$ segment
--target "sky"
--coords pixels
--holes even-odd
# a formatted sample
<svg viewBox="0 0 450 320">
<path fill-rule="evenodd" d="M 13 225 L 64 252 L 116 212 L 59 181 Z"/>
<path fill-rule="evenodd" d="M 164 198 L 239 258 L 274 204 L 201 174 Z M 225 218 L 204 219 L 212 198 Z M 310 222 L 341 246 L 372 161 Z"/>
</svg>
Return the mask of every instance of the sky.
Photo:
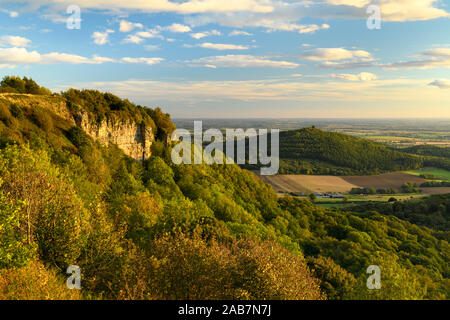
<svg viewBox="0 0 450 320">
<path fill-rule="evenodd" d="M 94 89 L 111 92 L 136 103 L 151 107 L 160 107 L 174 118 L 450 118 L 450 0 L 170 0 L 24 0 L 8 1 L 0 0 L 0 77 L 7 75 L 28 76 L 57 93 L 72 87 Z"/>
</svg>

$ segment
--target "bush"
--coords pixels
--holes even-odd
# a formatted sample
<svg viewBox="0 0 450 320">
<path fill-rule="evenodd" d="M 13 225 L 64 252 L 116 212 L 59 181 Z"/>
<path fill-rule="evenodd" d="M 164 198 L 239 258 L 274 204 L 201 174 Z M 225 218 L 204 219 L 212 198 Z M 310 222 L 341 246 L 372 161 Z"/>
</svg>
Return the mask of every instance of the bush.
<svg viewBox="0 0 450 320">
<path fill-rule="evenodd" d="M 53 120 L 51 116 L 46 112 L 43 110 L 39 108 L 34 108 L 32 116 L 34 121 L 40 128 L 46 132 L 50 132 L 53 128 Z"/>
<path fill-rule="evenodd" d="M 12 128 L 16 128 L 17 126 L 17 120 L 14 118 L 9 109 L 5 104 L 1 103 L 0 104 L 0 121 L 3 121 L 6 126 Z"/>
<path fill-rule="evenodd" d="M 69 290 L 66 285 L 66 277 L 58 274 L 53 270 L 46 268 L 41 261 L 33 261 L 29 264 L 21 269 L 0 270 L 0 300 L 75 300 L 82 299 L 79 290 Z"/>
<path fill-rule="evenodd" d="M 2 90 L 0 92 L 9 92 L 27 94 L 47 95 L 51 95 L 52 93 L 50 90 L 44 87 L 40 87 L 35 81 L 30 78 L 25 77 L 22 79 L 16 76 L 5 76 L 0 83 Z"/>
<path fill-rule="evenodd" d="M 154 282 L 155 294 L 162 299 L 293 299 L 297 300 L 310 299 L 324 299 L 320 291 L 317 279 L 313 278 L 301 258 L 289 252 L 280 246 L 270 241 L 260 242 L 249 240 L 238 240 L 226 246 L 213 239 L 208 242 L 204 241 L 199 232 L 195 231 L 191 236 L 178 232 L 173 236 L 166 235 L 155 241 L 153 248 L 153 253 L 158 260 L 158 267 L 154 272 Z"/>
<path fill-rule="evenodd" d="M 311 257 L 307 258 L 308 265 L 311 269 L 313 273 L 321 282 L 320 287 L 327 295 L 328 299 L 339 300 L 347 298 L 351 292 L 356 283 L 356 280 L 353 275 L 349 273 L 344 269 L 335 263 L 331 258 L 319 256 L 317 258 Z"/>
<path fill-rule="evenodd" d="M 22 119 L 24 114 L 22 108 L 17 105 L 17 104 L 14 103 L 10 105 L 10 111 L 13 116 L 18 119 Z"/>
</svg>

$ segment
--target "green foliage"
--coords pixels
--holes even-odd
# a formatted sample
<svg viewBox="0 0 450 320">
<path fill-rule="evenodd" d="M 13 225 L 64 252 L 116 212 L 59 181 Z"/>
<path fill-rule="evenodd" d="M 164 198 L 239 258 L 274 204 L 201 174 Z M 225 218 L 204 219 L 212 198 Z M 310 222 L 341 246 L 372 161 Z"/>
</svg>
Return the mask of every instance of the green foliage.
<svg viewBox="0 0 450 320">
<path fill-rule="evenodd" d="M 404 201 L 396 201 L 393 203 L 373 203 L 360 206 L 352 207 L 351 210 L 360 212 L 369 211 L 376 211 L 385 215 L 392 215 L 415 224 L 442 231 L 446 231 L 450 230 L 450 194 L 444 195 L 433 195 L 429 197 L 420 199 L 415 199 Z M 447 236 L 447 242 L 449 239 Z"/>
<path fill-rule="evenodd" d="M 38 126 L 43 130 L 46 132 L 50 132 L 53 128 L 53 120 L 50 114 L 44 110 L 40 108 L 35 108 L 32 115 L 33 119 Z"/>
<path fill-rule="evenodd" d="M 18 269 L 0 269 L 0 300 L 77 300 L 81 299 L 81 293 L 77 290 L 68 290 L 65 283 L 66 277 L 47 267 L 41 261 L 32 261 L 27 265 Z"/>
<path fill-rule="evenodd" d="M 412 182 L 405 182 L 401 187 L 403 193 L 418 193 L 421 191 L 418 188 L 417 184 Z"/>
<path fill-rule="evenodd" d="M 19 202 L 15 201 L 6 196 L 3 190 L 0 189 L 0 269 L 4 268 L 19 267 L 25 265 L 32 256 L 32 250 L 33 248 L 26 243 L 24 235 L 20 233 L 19 229 L 20 225 L 20 211 L 24 205 Z M 2 183 L 0 179 L 0 188 Z"/>
<path fill-rule="evenodd" d="M 158 298 L 169 299 L 284 299 L 307 300 L 323 298 L 316 279 L 311 277 L 302 259 L 294 255 L 278 245 L 270 242 L 236 241 L 229 245 L 222 244 L 213 239 L 207 242 L 195 231 L 191 237 L 181 233 L 177 233 L 173 236 L 164 236 L 157 240 L 152 248 L 153 253 L 158 260 L 158 267 L 155 275 L 156 281 L 154 285 Z M 191 261 L 188 265 L 184 261 Z"/>
<path fill-rule="evenodd" d="M 13 116 L 18 119 L 22 119 L 24 115 L 22 108 L 15 103 L 14 103 L 10 105 L 10 111 Z"/>
<path fill-rule="evenodd" d="M 170 158 L 170 146 L 164 141 L 174 128 L 168 116 L 158 109 L 151 111 L 111 95 L 89 90 L 70 90 L 64 93 L 72 113 L 87 111 L 91 120 L 135 121 L 139 124 L 154 123 L 158 140 L 152 144 L 152 158 L 142 162 L 131 160 L 115 145 L 102 146 L 80 129 L 62 121 L 49 111 L 54 126 L 48 130 L 31 116 L 34 108 L 18 105 L 16 111 L 7 103 L 4 115 L 20 121 L 16 130 L 1 123 L 0 173 L 3 183 L 0 187 L 0 297 L 52 299 L 57 295 L 72 298 L 61 293 L 67 264 L 79 265 L 82 269 L 83 289 L 79 298 L 98 299 L 219 299 L 322 299 L 326 295 L 331 299 L 449 299 L 449 290 L 448 197 L 423 199 L 418 202 L 396 202 L 379 209 L 370 207 L 350 212 L 320 208 L 313 203 L 288 196 L 279 199 L 272 189 L 250 172 L 233 165 L 174 165 Z M 306 144 L 310 150 L 331 157 L 336 155 L 339 163 L 330 167 L 360 172 L 377 168 L 395 168 L 417 164 L 416 157 L 388 151 L 376 145 L 362 143 L 369 153 L 351 154 L 346 159 L 337 155 L 341 150 L 323 150 Z M 382 271 L 382 291 L 373 293 L 366 288 L 367 266 L 379 264 Z M 48 282 L 29 285 L 19 278 L 25 275 L 33 267 L 32 277 L 41 277 Z M 360 142 L 338 136 L 342 143 L 362 149 Z M 322 132 L 306 128 L 304 134 L 315 136 L 322 144 Z M 409 222 L 434 228 L 423 228 Z M 361 167 L 353 165 L 361 160 Z"/>
<path fill-rule="evenodd" d="M 450 148 L 448 147 L 446 148 L 437 146 L 429 145 L 417 145 L 419 146 L 414 146 L 406 148 L 400 149 L 401 151 L 413 154 L 436 157 L 441 157 L 445 158 L 450 159 Z"/>
<path fill-rule="evenodd" d="M 73 263 L 79 255 L 82 239 L 81 232 L 83 219 L 86 213 L 71 184 L 66 182 L 64 177 L 58 170 L 53 168 L 45 152 L 33 152 L 26 147 L 11 146 L 4 149 L 0 155 L 0 175 L 4 177 L 3 190 L 7 191 L 12 199 L 23 202 L 24 206 L 18 219 L 18 229 L 22 231 L 29 244 L 34 243 L 38 245 L 40 255 L 43 260 L 64 268 Z"/>
<path fill-rule="evenodd" d="M 53 93 L 46 88 L 39 86 L 35 81 L 30 78 L 24 77 L 22 80 L 20 77 L 12 76 L 5 76 L 0 83 L 1 89 L 3 89 L 2 92 L 19 93 L 27 94 L 46 95 L 50 95 Z"/>
<path fill-rule="evenodd" d="M 155 132 L 157 129 L 155 122 L 148 114 L 150 109 L 136 105 L 125 99 L 124 100 L 110 93 L 105 93 L 95 90 L 82 90 L 70 89 L 67 91 L 62 93 L 70 110 L 75 114 L 80 110 L 87 111 L 90 120 L 94 122 L 100 122 L 104 120 L 111 121 L 116 121 L 120 123 L 132 121 L 138 124 L 144 124 L 149 127 Z"/>
<path fill-rule="evenodd" d="M 354 276 L 338 265 L 330 258 L 326 258 L 321 256 L 316 257 L 309 257 L 307 261 L 309 266 L 313 272 L 313 273 L 320 281 L 320 287 L 326 294 L 328 299 L 339 300 L 350 298 L 350 295 L 357 282 Z"/>
<path fill-rule="evenodd" d="M 421 184 L 420 187 L 450 187 L 450 182 L 446 181 L 428 181 L 426 182 Z"/>
<path fill-rule="evenodd" d="M 304 128 L 296 131 L 286 131 L 280 133 L 280 173 L 345 175 L 355 175 L 376 174 L 385 172 L 403 170 L 422 167 L 423 161 L 421 157 L 392 150 L 381 144 L 339 133 L 323 131 L 315 128 Z"/>
</svg>

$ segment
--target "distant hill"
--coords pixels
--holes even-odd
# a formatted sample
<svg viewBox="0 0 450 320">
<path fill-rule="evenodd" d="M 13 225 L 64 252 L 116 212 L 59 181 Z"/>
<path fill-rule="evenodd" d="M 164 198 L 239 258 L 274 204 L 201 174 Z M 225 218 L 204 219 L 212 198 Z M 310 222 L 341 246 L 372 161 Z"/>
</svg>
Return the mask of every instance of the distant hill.
<svg viewBox="0 0 450 320">
<path fill-rule="evenodd" d="M 376 174 L 387 172 L 418 168 L 423 165 L 423 157 L 389 149 L 385 145 L 368 140 L 334 132 L 323 131 L 313 127 L 307 127 L 299 130 L 280 132 L 280 173 L 351 175 Z"/>
</svg>

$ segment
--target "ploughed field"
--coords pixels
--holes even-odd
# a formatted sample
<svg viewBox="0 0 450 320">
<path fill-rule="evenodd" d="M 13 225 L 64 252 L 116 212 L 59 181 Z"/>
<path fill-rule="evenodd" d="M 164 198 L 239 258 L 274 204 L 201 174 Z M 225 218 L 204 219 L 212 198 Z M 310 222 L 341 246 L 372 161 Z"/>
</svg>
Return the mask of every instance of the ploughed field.
<svg viewBox="0 0 450 320">
<path fill-rule="evenodd" d="M 319 176 L 309 175 L 287 175 L 259 176 L 265 183 L 270 184 L 277 193 L 308 193 L 317 192 L 321 193 L 326 192 L 348 193 L 353 188 L 371 187 L 376 189 L 387 188 L 394 188 L 400 191 L 402 185 L 407 182 L 411 182 L 415 183 L 419 186 L 423 183 L 428 181 L 419 176 L 402 172 L 394 172 L 379 175 L 361 176 L 327 176 L 323 175 Z M 450 187 L 439 187 L 435 188 L 420 188 L 424 194 L 441 194 L 450 193 Z"/>
</svg>

